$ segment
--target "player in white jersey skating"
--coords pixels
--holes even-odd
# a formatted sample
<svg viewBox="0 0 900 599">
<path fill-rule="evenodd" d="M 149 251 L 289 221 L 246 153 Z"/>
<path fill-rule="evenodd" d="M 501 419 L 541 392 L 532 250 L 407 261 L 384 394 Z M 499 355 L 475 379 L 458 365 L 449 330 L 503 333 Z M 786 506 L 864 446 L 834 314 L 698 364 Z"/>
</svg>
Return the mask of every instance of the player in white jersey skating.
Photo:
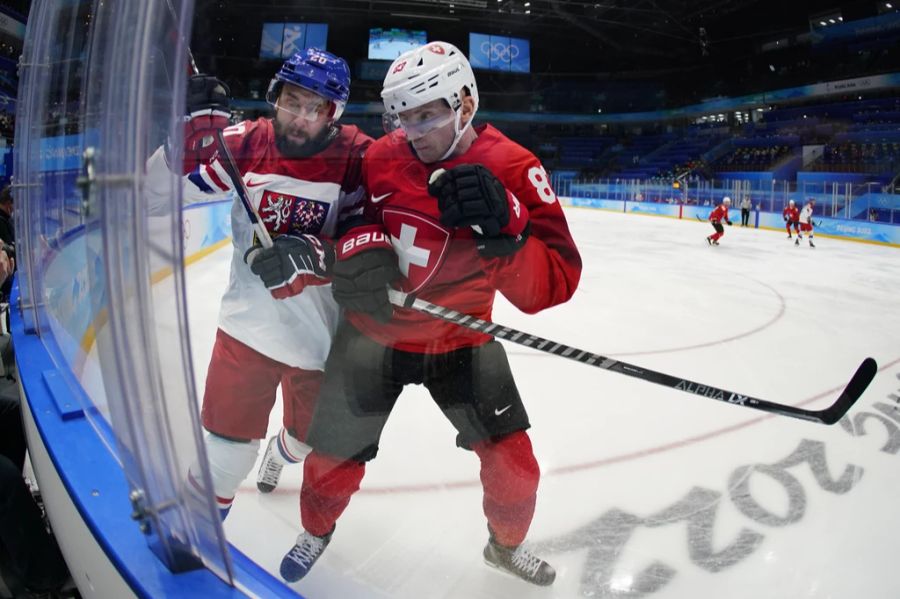
<svg viewBox="0 0 900 599">
<path fill-rule="evenodd" d="M 228 128 L 228 89 L 214 77 L 194 76 L 189 83 L 185 143 L 185 200 L 191 201 L 234 190 L 216 144 L 208 143 L 221 131 L 261 220 L 274 240 L 274 248 L 261 249 L 242 205 L 236 199 L 232 209 L 233 255 L 229 284 L 221 302 L 218 330 L 207 375 L 202 414 L 214 490 L 222 518 L 228 514 L 237 488 L 254 464 L 280 384 L 284 405 L 283 428 L 269 443 L 256 483 L 262 493 L 275 489 L 283 464 L 300 462 L 311 450 L 304 441 L 323 374 L 323 369 L 340 313 L 325 275 L 333 253 L 329 244 L 318 240 L 333 238 L 338 222 L 361 205 L 360 165 L 363 153 L 372 140 L 355 126 L 336 125 L 348 98 L 350 78 L 346 61 L 327 52 L 310 49 L 289 58 L 271 81 L 266 100 L 274 106 L 275 118 L 241 122 Z M 147 169 L 168 168 L 162 148 L 152 157 Z"/>
<path fill-rule="evenodd" d="M 809 198 L 808 203 L 801 209 L 799 217 L 800 227 L 800 232 L 796 241 L 795 240 L 795 245 L 799 246 L 800 236 L 803 233 L 807 233 L 807 235 L 810 247 L 816 247 L 813 242 L 814 232 L 814 225 L 812 217 L 815 205 L 815 199 Z"/>
</svg>

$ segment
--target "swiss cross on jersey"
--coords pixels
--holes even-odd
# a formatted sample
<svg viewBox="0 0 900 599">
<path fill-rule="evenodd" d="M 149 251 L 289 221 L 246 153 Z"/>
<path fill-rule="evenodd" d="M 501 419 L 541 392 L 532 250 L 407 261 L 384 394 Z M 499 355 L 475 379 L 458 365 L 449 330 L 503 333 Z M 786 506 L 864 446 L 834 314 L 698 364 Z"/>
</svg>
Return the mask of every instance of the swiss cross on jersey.
<svg viewBox="0 0 900 599">
<path fill-rule="evenodd" d="M 263 194 L 258 210 L 260 218 L 270 232 L 278 234 L 296 234 L 303 233 L 316 234 L 320 233 L 325 223 L 329 207 L 328 203 L 299 197 L 283 193 L 266 190 Z"/>
<path fill-rule="evenodd" d="M 446 257 L 451 236 L 450 232 L 432 219 L 416 213 L 387 206 L 382 212 L 383 223 L 398 259 L 399 269 L 405 278 L 401 286 L 403 291 L 410 293 L 417 292 L 432 279 Z"/>
</svg>

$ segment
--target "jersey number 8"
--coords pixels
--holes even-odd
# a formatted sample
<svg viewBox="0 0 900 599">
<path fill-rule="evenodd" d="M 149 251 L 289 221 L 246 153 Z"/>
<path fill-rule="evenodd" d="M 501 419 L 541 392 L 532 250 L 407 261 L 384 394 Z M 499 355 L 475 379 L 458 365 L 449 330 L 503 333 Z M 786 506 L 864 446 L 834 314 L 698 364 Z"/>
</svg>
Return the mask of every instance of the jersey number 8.
<svg viewBox="0 0 900 599">
<path fill-rule="evenodd" d="M 546 172 L 541 166 L 533 166 L 528 171 L 527 175 L 529 180 L 534 186 L 541 200 L 546 203 L 551 204 L 557 201 L 557 197 L 550 185 Z"/>
</svg>

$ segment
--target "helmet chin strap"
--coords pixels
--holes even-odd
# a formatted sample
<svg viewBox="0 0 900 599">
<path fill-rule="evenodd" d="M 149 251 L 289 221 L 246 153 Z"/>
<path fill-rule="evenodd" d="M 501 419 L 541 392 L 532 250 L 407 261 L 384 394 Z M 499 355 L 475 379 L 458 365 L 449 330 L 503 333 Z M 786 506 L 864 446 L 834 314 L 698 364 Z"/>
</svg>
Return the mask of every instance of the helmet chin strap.
<svg viewBox="0 0 900 599">
<path fill-rule="evenodd" d="M 462 129 L 460 129 L 461 112 L 462 105 L 456 110 L 454 122 L 455 137 L 449 148 L 438 161 L 439 162 L 448 158 L 453 152 L 455 150 L 463 135 L 470 126 L 474 117 L 468 121 Z"/>
</svg>

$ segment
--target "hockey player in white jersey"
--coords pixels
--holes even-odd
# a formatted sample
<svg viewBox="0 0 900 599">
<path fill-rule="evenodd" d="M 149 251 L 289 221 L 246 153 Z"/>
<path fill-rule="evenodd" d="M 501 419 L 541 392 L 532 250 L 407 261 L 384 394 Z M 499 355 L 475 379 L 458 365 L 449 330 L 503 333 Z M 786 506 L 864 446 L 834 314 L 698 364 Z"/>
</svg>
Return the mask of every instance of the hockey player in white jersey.
<svg viewBox="0 0 900 599">
<path fill-rule="evenodd" d="M 233 255 L 229 283 L 221 304 L 217 334 L 208 370 L 202 408 L 202 419 L 216 500 L 223 519 L 227 515 L 239 485 L 253 467 L 280 386 L 284 407 L 283 428 L 269 443 L 256 482 L 262 493 L 275 489 L 283 464 L 301 461 L 311 449 L 303 443 L 321 383 L 324 364 L 340 312 L 333 299 L 326 273 L 333 254 L 329 244 L 319 240 L 333 238 L 338 222 L 361 205 L 360 164 L 363 153 L 372 140 L 355 126 L 336 125 L 349 96 L 350 72 L 344 60 L 324 51 L 310 49 L 290 57 L 271 81 L 266 98 L 276 111 L 273 118 L 244 122 L 228 127 L 228 94 L 226 86 L 212 77 L 194 76 L 189 83 L 184 155 L 185 197 L 187 201 L 233 190 L 216 144 L 209 142 L 221 131 L 260 218 L 275 241 L 273 248 L 261 249 L 246 213 L 237 199 L 232 208 Z M 168 168 L 162 148 L 151 160 L 147 169 Z"/>
<path fill-rule="evenodd" d="M 815 245 L 813 241 L 814 233 L 814 225 L 812 217 L 813 215 L 815 204 L 815 199 L 810 198 L 801 210 L 799 215 L 800 229 L 795 245 L 799 245 L 800 239 L 800 235 L 803 233 L 807 233 L 809 244 L 809 246 L 815 248 Z"/>
</svg>

